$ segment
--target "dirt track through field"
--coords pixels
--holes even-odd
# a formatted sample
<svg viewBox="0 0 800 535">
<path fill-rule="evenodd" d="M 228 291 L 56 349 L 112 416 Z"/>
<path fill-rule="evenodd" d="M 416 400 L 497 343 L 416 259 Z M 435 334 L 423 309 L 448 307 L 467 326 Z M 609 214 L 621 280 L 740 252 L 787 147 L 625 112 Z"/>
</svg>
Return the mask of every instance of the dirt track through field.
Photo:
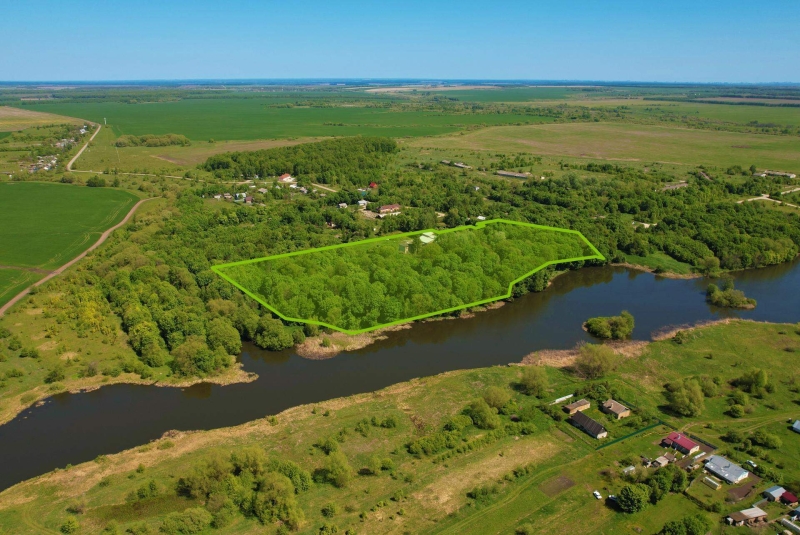
<svg viewBox="0 0 800 535">
<path fill-rule="evenodd" d="M 0 316 L 3 316 L 8 309 L 28 294 L 33 287 L 41 285 L 58 275 L 82 259 L 90 252 L 98 247 L 110 236 L 112 232 L 126 224 L 141 204 L 154 198 L 149 198 L 141 200 L 134 205 L 122 221 L 105 231 L 94 244 L 70 261 L 53 271 L 43 278 L 22 291 L 0 308 Z"/>
<path fill-rule="evenodd" d="M 67 171 L 72 171 L 72 166 L 74 163 L 81 155 L 84 151 L 94 139 L 101 130 L 102 126 L 98 124 L 97 129 L 86 143 L 78 152 L 68 163 L 66 167 Z"/>
</svg>

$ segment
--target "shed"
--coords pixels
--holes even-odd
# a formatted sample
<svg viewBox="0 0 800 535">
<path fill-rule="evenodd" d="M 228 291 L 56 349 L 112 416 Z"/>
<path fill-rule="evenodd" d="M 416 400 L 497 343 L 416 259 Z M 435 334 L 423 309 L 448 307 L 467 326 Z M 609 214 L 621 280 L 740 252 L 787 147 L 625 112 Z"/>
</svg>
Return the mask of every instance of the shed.
<svg viewBox="0 0 800 535">
<path fill-rule="evenodd" d="M 796 420 L 792 426 L 792 430 L 798 433 L 800 433 L 800 420 Z"/>
<path fill-rule="evenodd" d="M 367 205 L 368 205 L 368 201 L 362 199 L 358 201 L 357 202 L 359 209 L 366 209 Z"/>
<path fill-rule="evenodd" d="M 345 203 L 339 203 L 338 206 L 341 209 L 345 209 L 349 206 Z"/>
<path fill-rule="evenodd" d="M 603 403 L 602 408 L 603 412 L 613 415 L 617 419 L 621 419 L 627 417 L 631 415 L 630 409 L 612 399 L 609 399 Z"/>
<path fill-rule="evenodd" d="M 792 507 L 798 505 L 798 500 L 797 496 L 787 490 L 780 498 L 780 501 L 784 504 Z"/>
<path fill-rule="evenodd" d="M 658 456 L 651 464 L 651 466 L 661 467 L 665 466 L 669 464 L 669 460 L 664 456 Z"/>
<path fill-rule="evenodd" d="M 783 487 L 779 486 L 772 486 L 764 491 L 763 494 L 764 497 L 771 501 L 778 501 L 781 497 L 786 491 Z"/>
<path fill-rule="evenodd" d="M 743 510 L 738 512 L 732 513 L 726 518 L 728 524 L 736 526 L 750 525 L 750 526 L 767 521 L 767 513 L 758 507 L 755 507 Z"/>
<path fill-rule="evenodd" d="M 631 465 L 626 467 L 622 470 L 622 473 L 626 475 L 636 472 L 635 471 L 635 466 Z"/>
<path fill-rule="evenodd" d="M 711 476 L 707 476 L 701 481 L 705 484 L 714 490 L 718 490 L 722 486 L 720 481 L 715 478 Z"/>
<path fill-rule="evenodd" d="M 562 408 L 569 414 L 572 415 L 580 411 L 586 410 L 590 408 L 590 403 L 587 399 L 582 399 L 566 405 Z"/>
<path fill-rule="evenodd" d="M 570 417 L 570 421 L 573 425 L 581 429 L 594 438 L 599 439 L 607 437 L 607 431 L 602 424 L 589 417 L 583 413 L 578 411 Z"/>
<path fill-rule="evenodd" d="M 422 234 L 421 234 L 419 238 L 420 242 L 424 244 L 428 244 L 433 242 L 436 238 L 436 234 L 432 232 L 426 232 Z"/>
</svg>

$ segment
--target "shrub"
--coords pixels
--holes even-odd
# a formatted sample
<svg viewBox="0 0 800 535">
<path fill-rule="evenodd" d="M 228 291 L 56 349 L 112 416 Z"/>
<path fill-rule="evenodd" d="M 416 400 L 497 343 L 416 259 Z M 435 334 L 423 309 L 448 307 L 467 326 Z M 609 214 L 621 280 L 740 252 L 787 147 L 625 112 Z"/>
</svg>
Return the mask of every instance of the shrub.
<svg viewBox="0 0 800 535">
<path fill-rule="evenodd" d="M 624 339 L 629 338 L 633 331 L 634 327 L 634 318 L 629 312 L 623 311 L 619 316 L 590 318 L 585 324 L 587 331 L 593 336 L 604 339 Z"/>
<path fill-rule="evenodd" d="M 593 344 L 585 344 L 580 348 L 578 357 L 575 362 L 575 369 L 581 375 L 589 379 L 596 379 L 601 377 L 613 370 L 616 364 L 617 356 L 611 348 L 603 345 Z"/>
<path fill-rule="evenodd" d="M 211 523 L 213 519 L 212 514 L 203 508 L 197 507 L 187 509 L 182 512 L 174 512 L 169 514 L 163 521 L 160 527 L 160 531 L 167 534 L 191 534 L 198 533 L 206 529 Z"/>
<path fill-rule="evenodd" d="M 522 377 L 520 384 L 524 392 L 528 395 L 532 395 L 541 398 L 545 396 L 549 385 L 549 381 L 545 367 L 537 366 L 528 366 L 523 368 Z"/>
<path fill-rule="evenodd" d="M 625 486 L 621 489 L 617 499 L 619 507 L 623 512 L 630 513 L 638 512 L 644 509 L 648 502 L 651 493 L 651 489 L 648 485 L 640 484 L 630 484 Z"/>
<path fill-rule="evenodd" d="M 77 533 L 79 529 L 79 524 L 78 520 L 74 517 L 70 516 L 60 527 L 60 531 L 65 534 Z"/>
<path fill-rule="evenodd" d="M 666 385 L 666 396 L 668 400 L 670 409 L 681 415 L 690 417 L 699 415 L 704 409 L 704 395 L 701 387 L 699 383 L 696 379 L 686 379 L 682 382 L 678 383 L 671 383 Z"/>
<path fill-rule="evenodd" d="M 339 513 L 339 506 L 333 502 L 326 505 L 321 509 L 321 513 L 324 517 L 329 518 L 333 517 Z"/>
<path fill-rule="evenodd" d="M 496 429 L 500 427 L 502 422 L 494 409 L 488 405 L 484 399 L 479 399 L 472 402 L 464 411 L 466 415 L 470 416 L 475 426 L 481 429 Z"/>
<path fill-rule="evenodd" d="M 342 452 L 337 450 L 331 453 L 328 457 L 326 467 L 326 480 L 335 486 L 341 488 L 346 486 L 353 478 L 354 472 L 348 461 Z"/>
<path fill-rule="evenodd" d="M 48 373 L 45 377 L 44 380 L 45 383 L 49 384 L 65 380 L 65 375 L 64 371 L 63 366 L 59 364 L 52 369 Z"/>
<path fill-rule="evenodd" d="M 500 409 L 508 403 L 511 398 L 511 393 L 505 389 L 495 386 L 490 386 L 483 395 L 483 398 L 488 405 L 496 409 Z"/>
</svg>

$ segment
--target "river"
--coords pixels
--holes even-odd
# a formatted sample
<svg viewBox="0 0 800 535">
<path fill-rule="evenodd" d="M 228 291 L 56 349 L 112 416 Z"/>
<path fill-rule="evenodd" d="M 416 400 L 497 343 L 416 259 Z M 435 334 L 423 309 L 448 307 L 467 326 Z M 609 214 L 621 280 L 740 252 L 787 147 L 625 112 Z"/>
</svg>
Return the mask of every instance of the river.
<svg viewBox="0 0 800 535">
<path fill-rule="evenodd" d="M 271 353 L 246 344 L 241 358 L 244 368 L 260 375 L 256 382 L 226 386 L 203 384 L 181 389 L 134 385 L 111 385 L 89 393 L 55 395 L 40 407 L 31 408 L 0 428 L 0 489 L 45 472 L 146 443 L 169 430 L 210 429 L 235 425 L 279 412 L 293 406 L 379 389 L 395 383 L 446 371 L 517 362 L 533 350 L 570 348 L 580 341 L 591 339 L 580 327 L 588 317 L 618 314 L 622 309 L 630 311 L 637 320 L 633 338 L 647 340 L 654 331 L 668 327 L 731 316 L 771 322 L 800 322 L 800 260 L 791 263 L 737 273 L 736 286 L 759 303 L 751 311 L 730 311 L 709 306 L 703 298 L 708 279 L 676 280 L 612 266 L 588 268 L 562 275 L 544 292 L 527 295 L 501 307 L 464 319 L 414 324 L 412 328 L 391 333 L 388 338 L 362 349 L 322 361 L 306 360 L 290 350 Z"/>
</svg>

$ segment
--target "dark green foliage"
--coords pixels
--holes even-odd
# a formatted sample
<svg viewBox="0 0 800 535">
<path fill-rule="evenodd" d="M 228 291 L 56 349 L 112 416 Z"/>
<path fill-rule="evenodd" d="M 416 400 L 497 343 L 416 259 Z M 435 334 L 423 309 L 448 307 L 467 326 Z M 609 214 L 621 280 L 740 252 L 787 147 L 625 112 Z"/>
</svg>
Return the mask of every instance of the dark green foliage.
<svg viewBox="0 0 800 535">
<path fill-rule="evenodd" d="M 301 178 L 325 184 L 336 184 L 343 180 L 363 186 L 368 185 L 371 181 L 380 179 L 380 172 L 392 154 L 397 151 L 397 143 L 389 138 L 367 137 L 353 137 L 328 140 L 316 143 L 258 151 L 226 153 L 210 157 L 203 166 L 206 171 L 214 171 L 218 177 L 251 178 L 257 175 L 261 177 L 275 176 L 288 173 Z"/>
<path fill-rule="evenodd" d="M 500 491 L 500 486 L 496 484 L 489 484 L 475 488 L 467 493 L 467 496 L 480 504 L 485 504 L 491 501 L 495 495 L 497 495 Z"/>
<path fill-rule="evenodd" d="M 713 525 L 710 519 L 700 513 L 696 515 L 688 516 L 680 520 L 674 520 L 667 522 L 659 533 L 661 535 L 703 535 L 709 531 Z"/>
<path fill-rule="evenodd" d="M 354 471 L 347 460 L 344 454 L 340 451 L 333 451 L 328 457 L 326 461 L 325 472 L 325 479 L 335 486 L 341 488 L 346 486 L 352 479 L 354 475 Z"/>
<path fill-rule="evenodd" d="M 472 420 L 475 426 L 481 429 L 496 429 L 500 427 L 502 423 L 496 409 L 488 405 L 484 399 L 479 399 L 474 401 L 464 410 L 464 414 L 468 415 Z"/>
<path fill-rule="evenodd" d="M 585 324 L 588 332 L 594 336 L 603 339 L 614 339 L 616 340 L 629 338 L 633 332 L 634 326 L 634 318 L 628 311 L 623 311 L 619 316 L 603 317 L 597 317 L 589 319 Z"/>
<path fill-rule="evenodd" d="M 766 371 L 762 369 L 753 369 L 733 381 L 734 385 L 744 391 L 757 396 L 763 396 L 769 385 L 769 380 Z M 746 405 L 746 402 L 741 404 Z"/>
<path fill-rule="evenodd" d="M 759 429 L 752 433 L 749 438 L 754 444 L 770 449 L 779 449 L 783 446 L 782 441 L 779 436 L 769 433 L 768 433 L 761 429 Z"/>
<path fill-rule="evenodd" d="M 175 145 L 180 146 L 187 146 L 191 144 L 189 139 L 182 135 L 176 134 L 154 135 L 150 134 L 141 136 L 123 135 L 118 138 L 115 142 L 115 147 L 136 147 L 140 146 L 153 147 L 159 147 Z"/>
<path fill-rule="evenodd" d="M 99 176 L 95 175 L 87 179 L 86 185 L 89 187 L 105 187 L 106 183 L 105 179 Z"/>
<path fill-rule="evenodd" d="M 65 374 L 64 369 L 62 365 L 57 365 L 51 369 L 45 377 L 44 382 L 49 384 L 52 383 L 62 381 L 66 378 Z"/>
<path fill-rule="evenodd" d="M 620 508 L 623 512 L 630 513 L 638 512 L 644 509 L 650 499 L 651 489 L 648 485 L 642 484 L 628 484 L 621 489 L 618 495 L 617 502 Z"/>
<path fill-rule="evenodd" d="M 77 533 L 80 528 L 79 522 L 78 522 L 77 518 L 70 516 L 60 527 L 60 532 L 66 534 L 70 534 Z"/>
<path fill-rule="evenodd" d="M 756 300 L 751 298 L 747 298 L 741 290 L 735 290 L 732 280 L 729 284 L 725 285 L 721 288 L 714 284 L 710 284 L 707 289 L 706 298 L 708 302 L 718 307 L 733 308 L 752 308 L 756 306 Z"/>
<path fill-rule="evenodd" d="M 697 379 L 690 378 L 680 382 L 667 384 L 665 395 L 668 401 L 670 409 L 676 413 L 685 416 L 697 416 L 705 409 L 703 389 Z"/>
</svg>

